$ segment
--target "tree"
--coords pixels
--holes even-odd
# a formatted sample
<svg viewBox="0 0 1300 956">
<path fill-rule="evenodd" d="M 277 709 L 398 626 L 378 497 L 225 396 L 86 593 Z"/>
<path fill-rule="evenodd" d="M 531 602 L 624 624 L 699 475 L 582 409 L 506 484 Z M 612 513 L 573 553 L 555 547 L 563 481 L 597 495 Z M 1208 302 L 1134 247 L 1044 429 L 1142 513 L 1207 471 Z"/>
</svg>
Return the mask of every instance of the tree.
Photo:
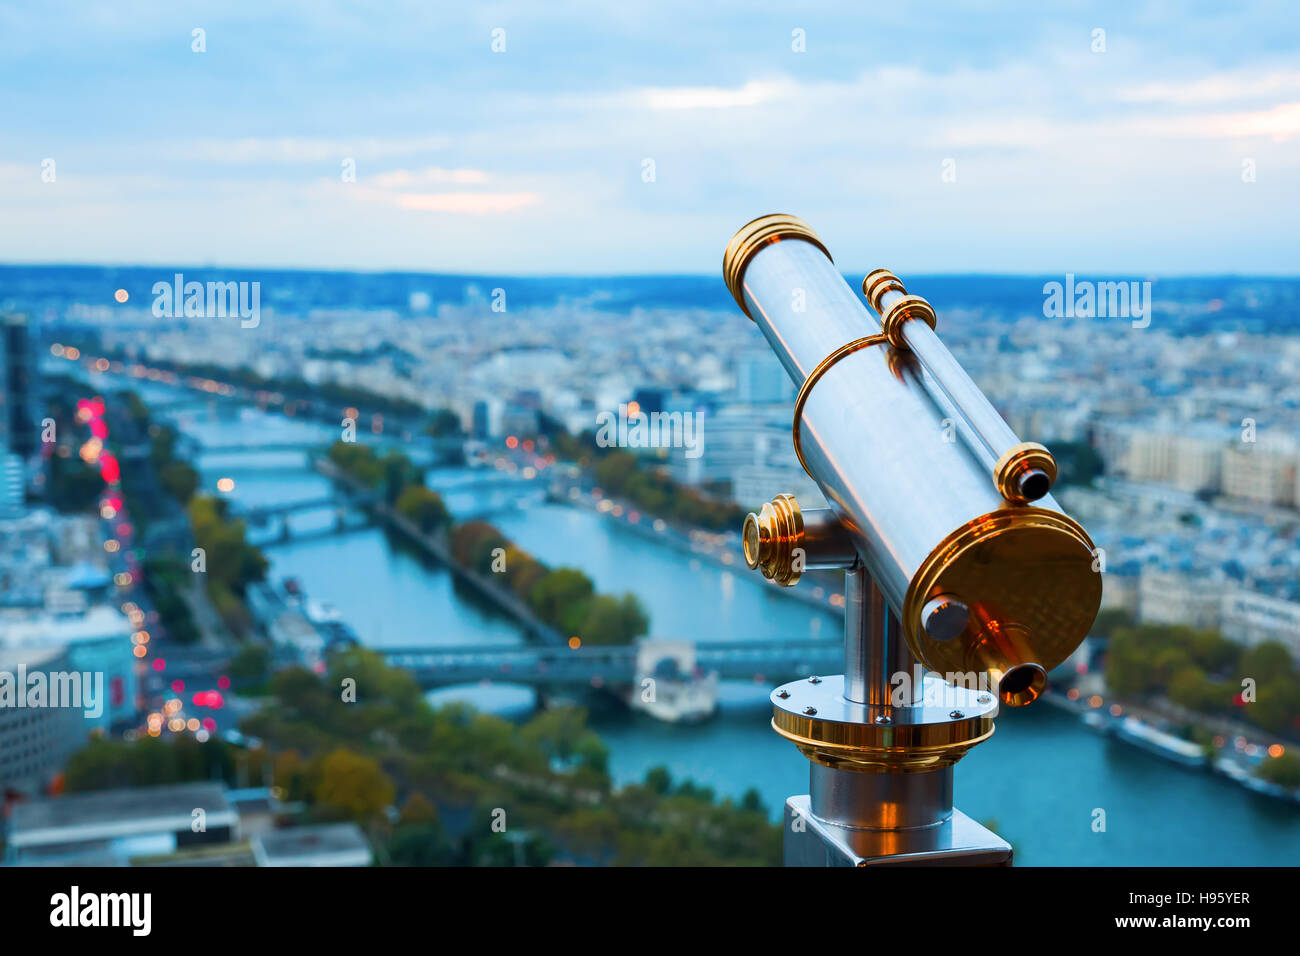
<svg viewBox="0 0 1300 956">
<path fill-rule="evenodd" d="M 669 770 L 660 764 L 647 770 L 645 781 L 646 788 L 652 792 L 661 796 L 670 792 L 672 788 L 672 779 Z"/>
<path fill-rule="evenodd" d="M 360 823 L 367 823 L 379 817 L 392 802 L 395 792 L 394 784 L 375 760 L 340 747 L 322 759 L 320 766 L 320 774 L 314 793 L 316 802 L 325 807 L 333 808 L 348 818 Z"/>
<path fill-rule="evenodd" d="M 452 410 L 444 408 L 435 411 L 426 430 L 429 435 L 436 438 L 461 435 L 463 431 L 459 416 Z"/>
<path fill-rule="evenodd" d="M 196 492 L 199 486 L 200 478 L 198 472 L 187 463 L 179 461 L 169 461 L 159 469 L 158 478 L 164 489 L 181 504 L 187 504 Z"/>
<path fill-rule="evenodd" d="M 1291 789 L 1300 788 L 1300 756 L 1285 752 L 1281 756 L 1264 761 L 1257 770 L 1257 776 L 1266 781 Z"/>
<path fill-rule="evenodd" d="M 1097 637 L 1106 638 L 1110 637 L 1117 628 L 1130 627 L 1135 623 L 1132 614 L 1123 608 L 1110 608 L 1099 611 L 1089 634 Z"/>
<path fill-rule="evenodd" d="M 391 506 L 396 506 L 396 502 L 408 488 L 422 487 L 422 479 L 419 471 L 408 458 L 398 452 L 390 451 L 381 462 L 383 475 L 385 502 Z"/>
<path fill-rule="evenodd" d="M 521 549 L 513 545 L 505 547 L 505 567 L 504 576 L 511 589 L 518 595 L 526 599 L 533 588 L 548 572 L 546 566 Z"/>
<path fill-rule="evenodd" d="M 527 745 L 540 749 L 550 762 L 566 766 L 577 764 L 596 768 L 606 763 L 608 754 L 598 737 L 586 727 L 586 712 L 584 708 L 566 706 L 548 708 L 531 719 L 520 731 L 520 737 Z"/>
<path fill-rule="evenodd" d="M 609 453 L 597 464 L 594 470 L 595 479 L 606 492 L 616 493 L 623 491 L 629 479 L 637 469 L 637 458 L 629 452 L 618 450 Z"/>
<path fill-rule="evenodd" d="M 398 513 L 414 523 L 426 534 L 448 526 L 451 521 L 451 516 L 442 499 L 438 494 L 420 485 L 411 484 L 406 486 L 397 497 L 395 506 Z"/>
<path fill-rule="evenodd" d="M 620 598 L 607 595 L 595 595 L 586 602 L 581 622 L 574 630 L 585 643 L 599 645 L 626 644 L 647 631 L 648 620 L 636 596 L 629 593 Z"/>
<path fill-rule="evenodd" d="M 594 584 L 582 571 L 571 568 L 561 568 L 550 572 L 537 582 L 529 596 L 529 604 L 542 620 L 554 626 L 560 625 L 569 610 L 580 604 L 584 604 L 594 593 Z"/>
<path fill-rule="evenodd" d="M 265 646 L 248 641 L 244 643 L 229 665 L 229 673 L 234 680 L 257 684 L 265 680 L 269 672 L 271 663 L 271 654 Z"/>
<path fill-rule="evenodd" d="M 436 808 L 430 800 L 418 791 L 414 791 L 407 799 L 403 805 L 400 814 L 400 823 L 404 825 L 415 824 L 429 824 L 438 821 L 439 816 Z"/>
<path fill-rule="evenodd" d="M 70 455 L 66 457 L 56 452 L 50 459 L 50 477 L 48 495 L 50 502 L 58 511 L 66 513 L 83 512 L 93 508 L 104 488 L 103 479 L 97 471 L 84 463 L 80 458 Z M 65 447 L 59 447 L 58 452 L 67 451 Z"/>
<path fill-rule="evenodd" d="M 398 826 L 389 845 L 389 856 L 393 865 L 412 867 L 444 866 L 454 863 L 453 850 L 441 826 L 435 822 Z"/>
</svg>

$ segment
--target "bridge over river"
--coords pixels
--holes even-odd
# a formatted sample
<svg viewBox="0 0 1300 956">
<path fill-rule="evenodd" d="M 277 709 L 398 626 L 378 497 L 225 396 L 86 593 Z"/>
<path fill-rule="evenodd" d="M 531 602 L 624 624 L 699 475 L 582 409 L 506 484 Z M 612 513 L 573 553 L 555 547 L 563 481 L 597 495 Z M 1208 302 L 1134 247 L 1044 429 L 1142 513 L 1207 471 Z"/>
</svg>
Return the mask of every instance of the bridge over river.
<svg viewBox="0 0 1300 956">
<path fill-rule="evenodd" d="M 589 647 L 473 646 L 375 648 L 390 665 L 408 670 L 424 688 L 489 681 L 538 685 L 600 686 L 604 684 L 630 684 L 635 681 L 638 645 Z M 773 683 L 805 675 L 841 672 L 843 665 L 843 642 L 838 639 L 798 639 L 695 643 L 696 664 L 705 672 L 716 671 L 721 679 L 757 680 Z"/>
</svg>

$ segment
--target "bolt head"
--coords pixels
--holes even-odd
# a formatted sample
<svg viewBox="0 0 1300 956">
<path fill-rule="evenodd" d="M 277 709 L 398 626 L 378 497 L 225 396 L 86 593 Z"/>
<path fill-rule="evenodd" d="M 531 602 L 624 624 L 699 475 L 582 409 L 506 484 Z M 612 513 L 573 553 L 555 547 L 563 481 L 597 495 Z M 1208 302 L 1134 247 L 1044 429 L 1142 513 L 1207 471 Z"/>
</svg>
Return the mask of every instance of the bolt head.
<svg viewBox="0 0 1300 956">
<path fill-rule="evenodd" d="M 884 725 L 892 724 L 892 718 L 887 715 L 880 715 L 874 718 L 874 723 Z"/>
<path fill-rule="evenodd" d="M 964 717 L 964 713 L 958 710 L 954 710 L 949 713 L 950 718 L 955 719 L 960 719 Z"/>
<path fill-rule="evenodd" d="M 790 697 L 790 693 L 785 690 L 781 690 L 776 693 L 779 698 L 785 699 Z"/>
<path fill-rule="evenodd" d="M 804 709 L 804 713 L 808 715 L 814 715 L 817 713 L 817 709 L 813 706 L 809 706 Z"/>
<path fill-rule="evenodd" d="M 817 676 L 812 676 L 808 678 L 810 683 L 815 684 L 821 684 L 821 678 Z"/>
</svg>

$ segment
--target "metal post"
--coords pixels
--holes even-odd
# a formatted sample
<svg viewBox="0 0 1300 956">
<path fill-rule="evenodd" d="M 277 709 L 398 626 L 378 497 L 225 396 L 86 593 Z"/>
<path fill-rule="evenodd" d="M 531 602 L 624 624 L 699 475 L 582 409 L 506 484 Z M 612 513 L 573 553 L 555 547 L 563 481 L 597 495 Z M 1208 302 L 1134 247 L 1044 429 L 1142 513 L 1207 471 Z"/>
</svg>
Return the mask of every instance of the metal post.
<svg viewBox="0 0 1300 956">
<path fill-rule="evenodd" d="M 833 745 L 818 752 L 804 751 L 810 759 L 809 794 L 789 797 L 785 808 L 784 861 L 787 866 L 1011 865 L 1012 851 L 1007 843 L 953 806 L 954 760 L 933 766 L 892 764 L 893 758 L 867 747 L 860 755 Z M 925 705 L 924 674 L 911 655 L 887 603 L 859 562 L 846 571 L 846 672 L 844 677 L 817 678 L 777 688 L 772 699 L 777 708 L 814 718 L 825 717 L 843 728 L 847 722 L 860 722 L 887 733 L 910 733 L 937 721 L 966 719 L 961 711 L 933 715 Z M 992 704 L 990 695 L 971 695 L 964 707 Z M 891 682 L 900 672 L 908 677 L 896 686 Z"/>
<path fill-rule="evenodd" d="M 862 564 L 858 563 L 846 572 L 845 589 L 845 669 L 844 696 L 847 700 L 866 704 L 883 714 L 889 711 L 895 697 L 901 696 L 899 703 L 910 703 L 917 698 L 919 674 L 914 667 L 915 662 L 905 642 L 897 619 L 891 612 L 884 596 Z M 894 677 L 906 673 L 907 679 L 896 687 Z"/>
</svg>

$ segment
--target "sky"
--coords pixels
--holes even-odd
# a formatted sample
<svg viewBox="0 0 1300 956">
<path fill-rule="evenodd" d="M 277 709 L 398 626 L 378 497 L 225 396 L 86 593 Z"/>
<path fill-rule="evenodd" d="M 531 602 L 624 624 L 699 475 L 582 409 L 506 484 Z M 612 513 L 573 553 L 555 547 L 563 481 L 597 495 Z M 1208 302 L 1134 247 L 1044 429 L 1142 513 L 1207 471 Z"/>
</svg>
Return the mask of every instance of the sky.
<svg viewBox="0 0 1300 956">
<path fill-rule="evenodd" d="M 7 1 L 0 8 L 0 262 L 319 268 L 529 275 L 719 273 L 725 243 L 746 220 L 774 211 L 807 219 L 847 272 L 886 266 L 899 273 L 1300 274 L 1300 8 L 1285 2 L 950 3 L 580 2 L 489 3 L 224 0 L 220 3 Z"/>
</svg>

